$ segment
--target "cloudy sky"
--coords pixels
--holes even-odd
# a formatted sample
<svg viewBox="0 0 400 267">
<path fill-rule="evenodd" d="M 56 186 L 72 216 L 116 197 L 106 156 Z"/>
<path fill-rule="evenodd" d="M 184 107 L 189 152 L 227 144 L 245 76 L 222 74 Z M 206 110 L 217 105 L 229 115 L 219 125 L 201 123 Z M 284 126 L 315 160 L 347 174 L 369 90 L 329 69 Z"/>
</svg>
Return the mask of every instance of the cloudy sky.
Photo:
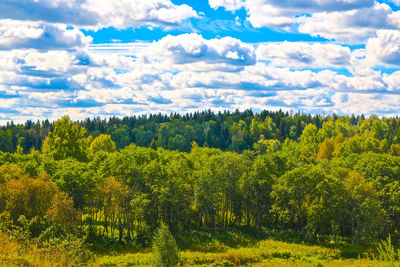
<svg viewBox="0 0 400 267">
<path fill-rule="evenodd" d="M 55 119 L 67 114 L 76 119 L 98 116 L 120 116 L 148 113 L 192 112 L 196 110 L 230 110 L 251 108 L 255 111 L 280 109 L 322 114 L 377 114 L 383 116 L 398 115 L 400 110 L 400 0 L 159 0 L 0 0 L 0 123 L 8 120 L 21 121 L 28 119 Z"/>
</svg>

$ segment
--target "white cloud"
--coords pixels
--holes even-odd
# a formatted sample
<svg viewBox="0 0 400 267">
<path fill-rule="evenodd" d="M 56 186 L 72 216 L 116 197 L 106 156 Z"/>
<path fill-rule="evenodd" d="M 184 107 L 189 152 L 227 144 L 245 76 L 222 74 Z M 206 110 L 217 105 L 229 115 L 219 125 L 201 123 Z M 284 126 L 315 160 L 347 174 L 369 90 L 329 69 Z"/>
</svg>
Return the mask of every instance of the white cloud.
<svg viewBox="0 0 400 267">
<path fill-rule="evenodd" d="M 209 3 L 212 8 L 222 7 L 228 10 L 233 10 L 240 9 L 243 5 L 249 10 L 256 11 L 257 8 L 270 7 L 274 7 L 281 10 L 281 13 L 301 13 L 305 11 L 309 12 L 310 11 L 314 12 L 317 11 L 331 11 L 346 10 L 365 7 L 374 5 L 374 0 L 209 0 Z"/>
<path fill-rule="evenodd" d="M 395 4 L 396 5 L 400 6 L 400 0 L 388 0 L 391 2 Z"/>
<path fill-rule="evenodd" d="M 29 22 L 5 19 L 7 20 L 0 20 L 0 50 L 34 48 L 39 50 L 62 49 L 74 49 L 86 47 L 91 42 L 92 38 L 84 36 L 83 33 L 75 29 L 67 29 L 66 25 L 54 24 L 46 24 L 39 22 Z"/>
<path fill-rule="evenodd" d="M 98 28 L 112 26 L 118 28 L 124 28 L 135 27 L 143 25 L 161 25 L 176 24 L 186 19 L 197 16 L 197 14 L 192 8 L 187 5 L 175 5 L 169 0 L 65 0 L 17 0 L 2 0 L 0 3 L 0 18 L 6 18 L 18 20 L 41 21 L 64 24 Z"/>
<path fill-rule="evenodd" d="M 223 7 L 228 10 L 233 10 L 245 7 L 248 15 L 248 19 L 254 27 L 289 27 L 296 22 L 296 17 L 305 13 L 324 12 L 343 11 L 355 9 L 359 9 L 365 7 L 370 7 L 374 4 L 374 0 L 245 0 L 241 1 L 213 0 L 209 0 L 210 6 L 214 8 Z"/>
<path fill-rule="evenodd" d="M 376 30 L 381 29 L 400 29 L 400 11 L 396 12 L 391 9 L 389 5 L 372 0 L 247 0 L 239 1 L 209 0 L 210 6 L 214 8 L 223 7 L 228 10 L 237 10 L 243 6 L 246 10 L 247 14 L 247 19 L 255 28 L 268 27 L 277 27 L 285 30 L 309 34 L 313 36 L 318 36 L 330 39 L 352 43 L 358 43 L 366 41 L 368 38 L 375 35 Z"/>
<path fill-rule="evenodd" d="M 358 9 L 342 12 L 323 12 L 311 14 L 311 17 L 303 17 L 296 19 L 300 23 L 299 28 L 299 32 L 309 34 L 313 36 L 319 36 L 330 39 L 343 40 L 352 43 L 361 42 L 371 36 L 374 36 L 376 31 L 380 29 L 400 29 L 400 11 L 394 12 L 388 5 L 384 4 L 375 3 L 374 7 Z"/>
<path fill-rule="evenodd" d="M 210 7 L 215 9 L 222 7 L 232 12 L 242 8 L 247 11 L 247 19 L 255 27 L 279 27 L 297 32 L 353 43 L 361 43 L 370 38 L 366 46 L 355 50 L 340 44 L 292 42 L 249 44 L 230 37 L 207 39 L 196 33 L 165 37 L 152 43 L 105 44 L 95 45 L 78 29 L 87 28 L 98 29 L 104 27 L 126 28 L 144 26 L 167 26 L 177 25 L 188 18 L 197 17 L 197 13 L 188 5 L 175 5 L 169 0 L 1 0 L 0 5 L 0 112 L 0 121 L 11 115 L 14 120 L 30 118 L 56 118 L 68 112 L 73 118 L 83 118 L 89 116 L 123 115 L 154 112 L 190 112 L 201 109 L 237 109 L 251 108 L 255 110 L 268 109 L 298 109 L 305 112 L 368 113 L 385 113 L 400 112 L 396 102 L 400 101 L 400 71 L 385 75 L 373 67 L 385 64 L 392 68 L 400 66 L 400 11 L 394 12 L 387 4 L 380 4 L 373 0 L 209 0 Z"/>
<path fill-rule="evenodd" d="M 367 43 L 366 47 L 367 53 L 367 60 L 372 64 L 387 64 L 391 65 L 400 66 L 400 32 L 397 30 L 382 30 L 377 32 L 377 38 L 370 38 Z"/>
<path fill-rule="evenodd" d="M 194 33 L 192 34 L 184 34 L 177 36 L 172 36 L 170 35 L 151 45 L 145 50 L 143 50 L 141 55 L 144 62 L 149 62 L 153 61 L 164 62 L 167 64 L 184 64 L 193 63 L 197 64 L 197 69 L 202 67 L 202 62 L 203 64 L 204 70 L 209 70 L 210 67 L 205 65 L 217 65 L 223 67 L 227 65 L 238 67 L 242 67 L 248 65 L 252 65 L 256 63 L 255 49 L 252 45 L 246 44 L 237 39 L 229 37 L 207 40 L 200 35 Z"/>
<path fill-rule="evenodd" d="M 299 110 L 316 113 L 324 111 L 325 113 L 359 110 L 372 112 L 378 109 L 379 100 L 375 99 L 371 108 L 349 96 L 353 94 L 367 101 L 375 96 L 400 93 L 399 73 L 385 74 L 372 70 L 364 58 L 369 49 L 359 49 L 352 51 L 347 47 L 335 44 L 301 43 L 277 43 L 247 44 L 232 38 L 219 38 L 208 40 L 197 34 L 187 34 L 178 36 L 169 36 L 153 43 L 144 43 L 91 45 L 87 50 L 83 49 L 66 51 L 52 50 L 46 52 L 30 49 L 7 51 L 0 52 L 0 103 L 16 114 L 15 118 L 56 118 L 67 112 L 78 118 L 93 116 L 123 115 L 154 112 L 190 112 L 196 110 L 209 108 L 213 110 L 240 108 Z M 335 72 L 334 68 L 354 70 L 351 75 L 345 75 Z M 385 105 L 380 109 L 391 113 L 391 109 Z M 344 107 L 345 104 L 354 105 L 350 108 Z M 308 70 L 313 67 L 319 70 Z M 18 107 L 17 111 L 10 107 Z"/>
<path fill-rule="evenodd" d="M 373 114 L 389 116 L 396 116 L 400 111 L 400 109 L 397 103 L 400 101 L 400 95 L 386 94 L 368 94 L 346 93 L 336 93 L 332 98 L 334 105 L 334 112 L 341 114 Z"/>
<path fill-rule="evenodd" d="M 308 68 L 315 68 L 344 67 L 351 64 L 352 55 L 350 49 L 347 47 L 333 44 L 329 44 L 313 43 L 315 44 L 300 42 L 284 42 L 282 43 L 269 43 L 261 44 L 257 49 L 257 56 L 258 60 L 270 61 L 272 65 L 276 66 L 287 67 L 295 69 Z"/>
<path fill-rule="evenodd" d="M 388 86 L 388 90 L 391 91 L 400 92 L 400 71 L 397 71 L 391 74 L 385 74 L 383 75 L 383 79 L 387 85 Z"/>
<path fill-rule="evenodd" d="M 98 16 L 99 22 L 103 27 L 110 26 L 118 28 L 134 27 L 146 24 L 150 25 L 165 24 L 176 24 L 186 19 L 198 16 L 192 8 L 187 5 L 181 5 L 179 6 L 175 5 L 169 0 L 119 0 L 110 0 L 106 1 L 100 0 L 86 0 L 82 7 L 89 11 L 94 13 Z"/>
<path fill-rule="evenodd" d="M 244 1 L 245 0 L 209 0 L 209 4 L 211 8 L 216 9 L 217 9 L 220 7 L 222 7 L 229 11 L 234 11 L 239 9 L 243 7 Z"/>
<path fill-rule="evenodd" d="M 34 71 L 37 71 L 36 76 L 41 70 L 45 76 L 69 74 L 74 71 L 79 71 L 83 68 L 86 68 L 81 63 L 82 51 L 75 52 L 61 51 L 57 51 L 53 50 L 45 52 L 41 52 L 36 50 L 15 50 L 11 51 L 6 51 L 0 52 L 0 64 L 1 62 L 0 70 L 4 69 L 13 71 L 17 73 L 35 75 Z"/>
</svg>

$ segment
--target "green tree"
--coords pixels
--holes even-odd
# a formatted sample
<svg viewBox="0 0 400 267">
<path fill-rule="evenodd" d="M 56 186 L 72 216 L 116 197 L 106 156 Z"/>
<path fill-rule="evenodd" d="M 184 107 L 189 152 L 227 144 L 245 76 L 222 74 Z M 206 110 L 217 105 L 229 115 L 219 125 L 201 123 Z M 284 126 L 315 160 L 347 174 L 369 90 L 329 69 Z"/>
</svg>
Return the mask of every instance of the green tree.
<svg viewBox="0 0 400 267">
<path fill-rule="evenodd" d="M 377 192 L 374 189 L 372 183 L 366 181 L 364 177 L 351 171 L 344 182 L 347 193 L 347 202 L 349 214 L 348 214 L 351 219 L 352 233 L 353 240 L 358 243 L 363 241 L 369 242 L 376 239 L 383 232 L 385 219 L 385 212 L 381 207 Z"/>
<path fill-rule="evenodd" d="M 304 165 L 286 173 L 278 179 L 277 183 L 273 187 L 271 195 L 274 201 L 273 211 L 277 216 L 281 225 L 290 229 L 298 230 L 302 234 L 306 229 L 313 234 L 326 234 L 330 233 L 332 229 L 327 228 L 333 222 L 337 224 L 343 216 L 343 209 L 339 208 L 342 201 L 340 193 L 341 182 L 338 179 L 326 173 L 321 166 Z"/>
<path fill-rule="evenodd" d="M 277 176 L 277 167 L 271 155 L 260 155 L 255 158 L 253 165 L 248 175 L 242 175 L 242 176 L 239 182 L 239 186 L 244 200 L 244 211 L 243 209 L 245 220 L 247 225 L 254 225 L 257 227 L 261 227 L 263 223 L 270 222 L 269 217 L 269 212 L 272 206 L 272 202 L 270 194 L 272 190 L 272 186 Z"/>
<path fill-rule="evenodd" d="M 89 154 L 92 155 L 93 155 L 100 151 L 111 153 L 115 152 L 116 150 L 116 146 L 110 135 L 106 135 L 102 134 L 98 136 L 91 142 L 89 149 Z"/>
<path fill-rule="evenodd" d="M 318 148 L 317 139 L 316 140 L 317 131 L 317 127 L 313 124 L 309 123 L 304 129 L 302 134 L 300 138 L 302 146 L 301 154 L 306 157 L 308 157 L 315 156 Z"/>
<path fill-rule="evenodd" d="M 123 127 L 116 128 L 111 134 L 111 138 L 115 143 L 118 150 L 127 146 L 131 143 L 131 139 L 128 127 L 127 126 L 123 126 Z"/>
<path fill-rule="evenodd" d="M 0 150 L 6 152 L 11 152 L 13 151 L 12 136 L 10 131 L 5 131 L 1 130 L 0 133 Z"/>
<path fill-rule="evenodd" d="M 177 267 L 180 259 L 179 250 L 175 240 L 166 224 L 162 223 L 158 229 L 155 235 L 153 242 L 153 266 L 160 267 Z"/>
<path fill-rule="evenodd" d="M 261 139 L 257 141 L 257 142 L 253 144 L 253 147 L 256 153 L 259 154 L 272 153 L 276 151 L 280 148 L 281 144 L 279 140 L 269 139 L 270 140 L 265 140 L 263 135 L 261 135 Z"/>
<path fill-rule="evenodd" d="M 87 141 L 84 137 L 87 131 L 76 122 L 72 122 L 68 116 L 63 116 L 61 119 L 55 122 L 55 127 L 53 132 L 49 132 L 49 134 L 46 138 L 43 143 L 42 150 L 43 154 L 49 155 L 56 160 L 60 160 L 65 159 L 71 157 L 81 161 L 86 159 Z"/>
<path fill-rule="evenodd" d="M 75 160 L 70 158 L 62 161 L 56 161 L 52 167 L 53 168 L 48 170 L 51 176 L 51 180 L 54 181 L 57 186 L 61 191 L 65 192 L 73 199 L 75 208 L 82 210 L 84 209 L 91 194 L 96 186 L 96 180 L 97 176 L 95 175 L 94 171 L 89 169 L 87 163 L 81 162 Z"/>
</svg>

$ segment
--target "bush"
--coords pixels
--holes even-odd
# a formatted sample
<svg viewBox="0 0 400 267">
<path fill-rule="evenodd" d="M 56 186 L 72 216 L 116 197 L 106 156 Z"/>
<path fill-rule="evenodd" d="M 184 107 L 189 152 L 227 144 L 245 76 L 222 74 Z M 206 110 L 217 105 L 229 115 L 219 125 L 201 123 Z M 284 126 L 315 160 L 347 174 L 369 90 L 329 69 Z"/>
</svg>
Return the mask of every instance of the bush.
<svg viewBox="0 0 400 267">
<path fill-rule="evenodd" d="M 40 251 L 44 258 L 50 261 L 56 262 L 62 265 L 67 266 L 71 266 L 88 263 L 93 259 L 93 255 L 87 247 L 83 238 L 79 238 L 73 235 L 67 235 L 66 237 L 60 238 L 52 238 L 48 241 L 43 244 L 39 247 Z"/>
<path fill-rule="evenodd" d="M 178 247 L 174 238 L 169 230 L 168 226 L 164 224 L 161 224 L 155 235 L 153 242 L 153 266 L 160 267 L 173 267 L 178 266 L 179 260 L 180 259 Z"/>
<path fill-rule="evenodd" d="M 380 261 L 388 262 L 391 263 L 387 266 L 395 266 L 396 258 L 397 260 L 400 256 L 400 250 L 396 250 L 392 242 L 390 234 L 385 242 L 385 240 L 382 240 L 378 245 L 376 249 L 377 253 L 372 255 L 372 259 Z"/>
</svg>

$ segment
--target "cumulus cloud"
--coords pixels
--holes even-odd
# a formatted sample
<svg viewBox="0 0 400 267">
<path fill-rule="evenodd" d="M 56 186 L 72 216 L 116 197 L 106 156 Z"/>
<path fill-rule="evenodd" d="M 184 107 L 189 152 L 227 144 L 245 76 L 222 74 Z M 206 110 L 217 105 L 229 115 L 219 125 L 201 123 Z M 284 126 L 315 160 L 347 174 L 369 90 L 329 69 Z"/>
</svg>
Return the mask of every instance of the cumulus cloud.
<svg viewBox="0 0 400 267">
<path fill-rule="evenodd" d="M 370 38 L 367 43 L 366 47 L 367 53 L 367 60 L 373 64 L 387 64 L 391 65 L 400 66 L 400 32 L 396 30 L 382 30 L 377 32 L 377 36 L 374 38 Z"/>
<path fill-rule="evenodd" d="M 220 7 L 222 7 L 229 11 L 234 11 L 243 7 L 244 1 L 245 0 L 209 0 L 209 4 L 211 8 L 216 9 L 217 9 Z"/>
<path fill-rule="evenodd" d="M 333 109 L 336 113 L 353 114 L 375 114 L 383 116 L 396 116 L 400 111 L 400 109 L 397 103 L 400 101 L 400 95 L 386 94 L 368 94 L 346 93 L 336 93 L 332 98 L 334 105 L 334 109 Z"/>
<path fill-rule="evenodd" d="M 369 37 L 373 36 L 378 29 L 400 29 L 400 11 L 394 12 L 389 5 L 372 0 L 244 0 L 240 1 L 216 0 L 209 0 L 210 6 L 214 8 L 223 7 L 228 10 L 233 11 L 238 9 L 244 7 L 247 13 L 247 19 L 255 28 L 266 27 L 275 27 L 290 31 L 305 33 L 314 36 L 319 36 L 324 38 L 355 43 L 366 41 Z"/>
<path fill-rule="evenodd" d="M 319 113 L 320 111 L 341 113 L 344 105 L 359 105 L 358 100 L 350 95 L 357 95 L 366 100 L 380 94 L 400 94 L 399 73 L 385 74 L 372 70 L 372 65 L 363 65 L 370 48 L 353 50 L 337 44 L 317 43 L 273 43 L 247 44 L 233 38 L 222 38 L 206 39 L 198 34 L 184 34 L 177 36 L 168 36 L 156 42 L 144 43 L 90 45 L 88 49 L 55 50 L 43 51 L 31 49 L 0 51 L 0 102 L 4 108 L 19 107 L 15 110 L 19 115 L 12 118 L 56 118 L 68 112 L 74 118 L 84 118 L 88 116 L 126 115 L 136 113 L 163 112 L 190 112 L 200 109 L 237 109 L 251 108 L 255 110 L 268 109 L 301 110 L 305 112 Z M 340 74 L 342 68 L 358 70 L 346 75 Z M 385 37 L 378 34 L 379 40 L 390 39 L 393 43 L 394 37 Z M 366 105 L 359 109 L 370 111 L 374 109 Z M 378 100 L 374 100 L 373 108 L 377 108 Z M 360 71 L 361 64 L 365 70 Z"/>
<path fill-rule="evenodd" d="M 75 76 L 86 73 L 90 70 L 105 68 L 108 66 L 102 66 L 86 61 L 87 58 L 91 58 L 92 56 L 83 51 L 57 51 L 53 50 L 45 52 L 41 52 L 36 50 L 13 50 L 9 51 L 0 52 L 0 83 L 10 90 L 15 90 L 16 94 L 22 91 L 54 91 L 65 90 L 70 91 L 81 90 L 85 90 L 85 84 L 76 79 Z M 93 84 L 97 83 L 104 82 L 103 86 L 111 86 L 113 83 L 107 83 L 106 75 L 103 75 L 102 79 L 92 81 Z M 109 69 L 107 73 L 111 73 Z M 97 60 L 92 59 L 93 62 Z"/>
<path fill-rule="evenodd" d="M 156 61 L 161 62 L 165 61 L 166 64 L 187 64 L 192 63 L 197 69 L 202 68 L 205 70 L 210 70 L 210 65 L 215 65 L 227 69 L 231 66 L 240 67 L 256 64 L 256 56 L 254 47 L 252 45 L 246 44 L 237 39 L 229 37 L 208 40 L 204 39 L 201 35 L 193 33 L 194 34 L 184 34 L 177 36 L 172 36 L 170 35 L 151 45 L 147 49 L 142 51 L 142 60 L 145 62 L 149 62 Z"/>
<path fill-rule="evenodd" d="M 106 1 L 100 0 L 20 0 L 2 0 L 0 3 L 0 18 L 5 18 L 18 20 L 41 21 L 53 23 L 61 23 L 71 25 L 77 25 L 85 27 L 92 27 L 96 28 L 103 27 L 111 27 L 122 28 L 135 27 L 143 25 L 165 25 L 176 24 L 186 19 L 197 16 L 197 14 L 192 8 L 187 5 L 175 5 L 169 0 L 153 0 L 149 1 L 141 0 L 110 0 Z"/>
<path fill-rule="evenodd" d="M 257 49 L 257 56 L 258 60 L 270 61 L 272 65 L 276 66 L 287 67 L 294 69 L 305 68 L 315 68 L 344 67 L 351 64 L 352 55 L 350 49 L 346 47 L 334 44 L 329 44 L 313 43 L 315 44 L 300 42 L 284 42 L 282 43 L 269 43 L 261 44 Z"/>
<path fill-rule="evenodd" d="M 92 38 L 84 36 L 83 33 L 75 29 L 67 29 L 66 25 L 49 24 L 45 24 L 41 22 L 30 22 L 5 19 L 6 20 L 0 20 L 0 50 L 22 49 L 31 48 L 42 50 L 66 49 L 68 50 L 86 47 L 92 40 Z"/>
<path fill-rule="evenodd" d="M 222 7 L 228 10 L 233 10 L 238 9 L 244 6 L 249 10 L 255 11 L 258 8 L 267 7 L 267 6 L 276 8 L 281 10 L 281 13 L 286 13 L 290 14 L 295 12 L 300 13 L 306 11 L 333 11 L 354 9 L 363 7 L 372 6 L 375 0 L 209 0 L 209 3 L 212 8 Z"/>
<path fill-rule="evenodd" d="M 385 74 L 383 75 L 383 79 L 387 85 L 389 91 L 400 92 L 400 71 L 397 71 L 391 74 Z"/>
<path fill-rule="evenodd" d="M 283 27 L 290 27 L 297 22 L 297 17 L 301 15 L 322 12 L 340 12 L 348 10 L 358 9 L 372 6 L 374 2 L 373 0 L 352 0 L 348 1 L 338 0 L 326 0 L 322 1 L 316 0 L 287 0 L 283 1 L 273 0 L 247 0 L 245 4 L 249 16 L 248 20 L 256 27 L 270 26 Z"/>
<path fill-rule="evenodd" d="M 223 7 L 228 10 L 235 10 L 240 8 L 243 6 L 246 10 L 248 15 L 248 19 L 254 27 L 288 27 L 296 22 L 296 17 L 305 13 L 324 12 L 343 11 L 362 8 L 366 7 L 370 7 L 374 4 L 374 0 L 294 0 L 245 0 L 239 1 L 229 0 L 209 0 L 210 6 L 214 8 Z"/>
<path fill-rule="evenodd" d="M 81 71 L 82 67 L 81 63 L 82 51 L 57 51 L 53 50 L 45 52 L 41 52 L 36 50 L 14 50 L 12 51 L 4 51 L 0 53 L 0 64 L 1 62 L 0 70 L 6 70 L 25 75 L 40 76 L 41 71 L 46 76 L 61 76 L 65 74 L 69 74 Z"/>
<path fill-rule="evenodd" d="M 373 7 L 352 10 L 343 12 L 323 12 L 311 14 L 311 17 L 302 17 L 298 19 L 300 32 L 309 34 L 313 36 L 320 36 L 330 39 L 343 40 L 352 43 L 361 42 L 371 36 L 374 36 L 376 31 L 380 29 L 400 29 L 400 11 L 394 12 L 388 5 L 384 4 L 375 3 Z"/>
<path fill-rule="evenodd" d="M 391 2 L 395 4 L 396 5 L 400 6 L 400 0 L 388 0 Z"/>
</svg>

